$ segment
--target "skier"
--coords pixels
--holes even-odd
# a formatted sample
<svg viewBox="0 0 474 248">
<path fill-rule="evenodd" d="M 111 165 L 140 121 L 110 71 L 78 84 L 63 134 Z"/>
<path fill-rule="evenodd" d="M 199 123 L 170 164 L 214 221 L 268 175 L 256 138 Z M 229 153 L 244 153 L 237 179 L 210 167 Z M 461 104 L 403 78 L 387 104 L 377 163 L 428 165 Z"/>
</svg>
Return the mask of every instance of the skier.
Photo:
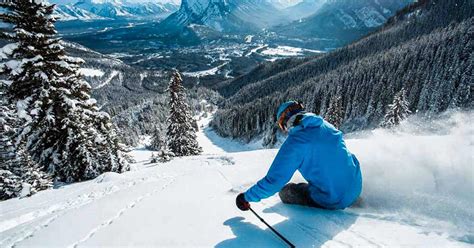
<svg viewBox="0 0 474 248">
<path fill-rule="evenodd" d="M 277 121 L 280 128 L 283 132 L 288 132 L 288 137 L 281 147 L 266 176 L 245 192 L 238 195 L 236 199 L 237 206 L 240 210 L 245 211 L 250 209 L 250 202 L 258 202 L 273 195 L 278 192 L 283 203 L 301 205 L 332 210 L 343 209 L 352 205 L 359 197 L 362 187 L 362 178 L 359 163 L 356 157 L 349 152 L 342 137 L 342 133 L 321 117 L 304 111 L 303 105 L 295 101 L 288 101 L 279 107 L 277 115 Z M 292 183 L 287 184 L 297 169 L 308 182 L 296 184 Z"/>
</svg>

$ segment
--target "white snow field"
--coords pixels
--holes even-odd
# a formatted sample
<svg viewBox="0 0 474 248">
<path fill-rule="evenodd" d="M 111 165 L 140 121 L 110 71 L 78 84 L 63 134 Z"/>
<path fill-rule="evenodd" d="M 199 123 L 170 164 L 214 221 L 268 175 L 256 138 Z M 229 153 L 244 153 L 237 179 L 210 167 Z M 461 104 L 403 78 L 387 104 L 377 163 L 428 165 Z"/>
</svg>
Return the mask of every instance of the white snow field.
<svg viewBox="0 0 474 248">
<path fill-rule="evenodd" d="M 149 164 L 151 152 L 139 147 L 132 154 L 138 162 L 133 167 L 133 171 L 123 174 L 107 173 L 94 180 L 65 186 L 41 192 L 29 198 L 11 200 L 0 203 L 0 247 L 287 247 L 250 212 L 241 212 L 234 205 L 236 195 L 249 187 L 264 175 L 278 150 L 261 150 L 219 137 L 206 126 L 208 119 L 204 119 L 199 123 L 205 126 L 199 134 L 199 140 L 204 149 L 204 155 L 177 159 L 165 164 Z M 364 177 L 363 205 L 341 211 L 330 211 L 282 204 L 276 196 L 251 205 L 257 212 L 298 247 L 474 247 L 473 220 L 473 137 L 473 114 L 455 114 L 432 126 L 437 132 L 430 134 L 420 132 L 413 134 L 413 125 L 407 122 L 395 133 L 377 130 L 361 138 L 349 138 L 347 142 L 350 149 L 360 158 Z M 292 181 L 302 181 L 302 177 L 296 174 Z"/>
</svg>

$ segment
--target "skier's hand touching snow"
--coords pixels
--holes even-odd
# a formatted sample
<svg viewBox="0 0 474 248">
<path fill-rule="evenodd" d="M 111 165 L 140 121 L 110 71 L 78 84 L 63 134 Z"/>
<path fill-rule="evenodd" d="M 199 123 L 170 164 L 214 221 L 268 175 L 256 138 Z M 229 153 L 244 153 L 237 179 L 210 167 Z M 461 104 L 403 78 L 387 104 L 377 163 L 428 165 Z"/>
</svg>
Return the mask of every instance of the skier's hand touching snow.
<svg viewBox="0 0 474 248">
<path fill-rule="evenodd" d="M 236 200 L 236 204 L 239 209 L 243 211 L 248 211 L 250 208 L 250 204 L 245 198 L 244 194 L 242 193 L 241 193 L 237 196 Z"/>
</svg>

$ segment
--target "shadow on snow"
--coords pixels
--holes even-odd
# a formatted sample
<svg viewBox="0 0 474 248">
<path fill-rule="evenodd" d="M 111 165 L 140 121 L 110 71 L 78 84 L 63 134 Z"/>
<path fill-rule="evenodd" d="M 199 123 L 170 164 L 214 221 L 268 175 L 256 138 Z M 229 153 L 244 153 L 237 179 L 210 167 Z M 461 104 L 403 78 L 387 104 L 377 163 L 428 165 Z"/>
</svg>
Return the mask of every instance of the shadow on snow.
<svg viewBox="0 0 474 248">
<path fill-rule="evenodd" d="M 341 211 L 337 211 L 318 209 L 306 207 L 286 205 L 280 203 L 272 207 L 265 209 L 263 213 L 276 213 L 286 217 L 287 219 L 272 226 L 297 247 L 319 247 L 328 241 L 333 239 L 339 233 L 346 230 L 356 222 L 357 215 Z M 216 245 L 217 248 L 248 247 L 289 247 L 267 228 L 263 229 L 251 223 L 244 221 L 244 217 L 234 217 L 224 222 L 224 226 L 229 226 L 236 237 L 231 239 L 225 240 Z M 333 240 L 337 243 L 342 246 L 348 245 L 342 242 Z M 249 212 L 249 218 L 256 218 Z"/>
</svg>

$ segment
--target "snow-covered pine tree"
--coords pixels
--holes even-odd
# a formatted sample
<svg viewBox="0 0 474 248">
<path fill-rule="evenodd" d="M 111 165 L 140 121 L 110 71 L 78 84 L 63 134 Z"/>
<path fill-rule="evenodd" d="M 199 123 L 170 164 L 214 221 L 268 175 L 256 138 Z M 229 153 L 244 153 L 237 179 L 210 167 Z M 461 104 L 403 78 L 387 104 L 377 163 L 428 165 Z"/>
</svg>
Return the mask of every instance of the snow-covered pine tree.
<svg viewBox="0 0 474 248">
<path fill-rule="evenodd" d="M 335 127 L 339 129 L 341 126 L 344 120 L 344 110 L 342 102 L 342 98 L 338 95 L 336 95 L 331 98 L 328 110 L 327 110 L 325 115 L 325 119 Z"/>
<path fill-rule="evenodd" d="M 0 201 L 18 197 L 21 193 L 22 186 L 21 179 L 10 171 L 6 170 L 0 169 Z"/>
<path fill-rule="evenodd" d="M 162 149 L 163 148 L 167 148 L 166 140 L 165 136 L 160 129 L 157 128 L 154 133 L 151 141 L 150 148 L 156 151 L 158 151 Z"/>
<path fill-rule="evenodd" d="M 406 95 L 405 90 L 403 87 L 395 96 L 393 100 L 392 104 L 390 104 L 387 112 L 385 115 L 383 122 L 381 124 L 382 127 L 388 128 L 396 126 L 400 124 L 400 122 L 407 118 L 407 117 L 411 112 L 409 109 L 409 104 L 407 100 L 406 99 Z"/>
<path fill-rule="evenodd" d="M 166 148 L 162 148 L 158 153 L 158 162 L 163 163 L 165 163 L 171 161 L 172 157 L 174 157 L 175 156 L 173 152 L 170 151 Z"/>
<path fill-rule="evenodd" d="M 12 168 L 18 168 L 20 165 L 16 158 L 16 149 L 13 141 L 15 133 L 14 126 L 17 121 L 15 117 L 15 113 L 12 106 L 8 102 L 5 92 L 6 88 L 2 81 L 0 81 L 0 200 L 6 200 L 17 196 L 20 194 L 22 182 L 20 177 L 11 171 Z"/>
<path fill-rule="evenodd" d="M 3 71 L 12 83 L 9 89 L 9 95 L 16 103 L 18 115 L 25 123 L 20 130 L 19 141 L 27 144 L 26 148 L 34 161 L 41 165 L 43 171 L 47 171 L 60 180 L 70 182 L 94 178 L 103 172 L 110 171 L 121 172 L 128 169 L 126 162 L 122 159 L 121 148 L 107 114 L 100 112 L 94 99 L 90 97 L 91 86 L 82 79 L 78 71 L 83 60 L 66 56 L 64 48 L 56 37 L 55 20 L 53 16 L 54 5 L 49 5 L 42 1 L 18 0 L 13 2 L 0 4 L 8 12 L 0 14 L 0 20 L 13 26 L 13 32 L 6 32 L 1 35 L 13 42 L 2 49 L 4 55 L 8 55 L 8 59 L 0 65 Z"/>
<path fill-rule="evenodd" d="M 16 156 L 16 148 L 14 144 L 14 140 L 15 132 L 14 128 L 18 122 L 12 105 L 8 101 L 6 94 L 6 86 L 4 82 L 0 80 L 0 165 L 3 165 L 10 161 L 14 160 Z"/>
<path fill-rule="evenodd" d="M 42 190 L 48 189 L 53 186 L 52 178 L 49 174 L 41 170 L 41 167 L 33 161 L 29 155 L 25 150 L 23 145 L 17 149 L 17 159 L 21 165 L 20 170 L 19 176 L 22 182 L 22 188 L 20 194 L 21 197 L 30 196 Z"/>
<path fill-rule="evenodd" d="M 262 143 L 263 146 L 269 148 L 274 148 L 276 144 L 278 141 L 277 135 L 278 133 L 278 128 L 275 124 L 275 122 L 273 118 L 270 118 L 270 120 L 266 125 L 266 131 L 263 138 Z"/>
<path fill-rule="evenodd" d="M 175 156 L 187 156 L 200 154 L 202 150 L 197 141 L 195 132 L 196 132 L 194 125 L 196 121 L 192 117 L 190 108 L 186 101 L 185 89 L 182 84 L 182 77 L 178 71 L 174 71 L 171 78 L 168 89 L 170 96 L 170 111 L 168 119 L 168 123 L 169 125 L 167 130 L 168 146 L 171 152 L 173 152 Z"/>
<path fill-rule="evenodd" d="M 157 152 L 152 154 L 151 163 L 166 163 L 172 160 L 173 157 L 175 156 L 173 152 L 169 151 L 166 147 L 164 147 Z"/>
<path fill-rule="evenodd" d="M 25 152 L 23 144 L 15 144 L 16 129 L 20 125 L 13 106 L 9 102 L 6 93 L 7 85 L 5 81 L 0 80 L 0 200 L 4 200 L 23 195 L 24 196 L 31 195 L 41 190 L 49 188 L 52 184 L 51 178 L 46 174 L 38 169 L 38 165 L 33 162 Z"/>
</svg>

